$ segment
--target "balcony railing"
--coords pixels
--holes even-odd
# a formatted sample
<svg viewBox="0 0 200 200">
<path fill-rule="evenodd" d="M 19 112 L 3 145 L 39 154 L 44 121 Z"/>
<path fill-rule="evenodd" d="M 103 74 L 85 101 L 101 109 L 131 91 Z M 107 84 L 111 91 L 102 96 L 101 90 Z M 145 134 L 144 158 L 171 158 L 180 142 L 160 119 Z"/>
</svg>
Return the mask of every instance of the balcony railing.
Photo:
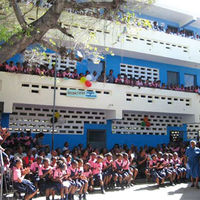
<svg viewBox="0 0 200 200">
<path fill-rule="evenodd" d="M 105 83 L 93 82 L 92 88 L 87 88 L 78 80 L 68 80 L 57 78 L 56 95 L 56 106 L 63 107 L 79 108 L 90 109 L 105 110 L 107 114 L 107 119 L 122 119 L 122 111 L 135 111 L 164 113 L 179 114 L 183 116 L 183 121 L 188 123 L 199 122 L 200 120 L 199 114 L 200 102 L 200 95 L 193 93 L 175 91 L 152 88 L 141 88 L 129 86 Z M 31 75 L 15 74 L 4 72 L 0 72 L 0 102 L 4 102 L 4 112 L 12 113 L 13 104 L 20 104 L 43 105 L 51 106 L 53 103 L 53 91 L 54 89 L 52 77 L 43 77 Z M 92 99 L 86 95 L 84 96 L 76 95 L 67 95 L 68 91 L 84 92 L 86 91 L 95 95 Z"/>
</svg>

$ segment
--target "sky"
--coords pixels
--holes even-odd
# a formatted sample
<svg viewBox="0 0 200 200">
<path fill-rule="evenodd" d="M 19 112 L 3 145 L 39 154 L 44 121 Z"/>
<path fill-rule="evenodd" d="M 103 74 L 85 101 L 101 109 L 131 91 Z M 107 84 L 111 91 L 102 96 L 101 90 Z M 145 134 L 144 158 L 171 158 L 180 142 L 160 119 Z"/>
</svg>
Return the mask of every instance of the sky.
<svg viewBox="0 0 200 200">
<path fill-rule="evenodd" d="M 157 3 L 159 4 L 166 5 L 168 7 L 181 10 L 188 12 L 188 14 L 192 14 L 193 16 L 200 17 L 200 0 L 156 0 L 156 5 Z"/>
</svg>

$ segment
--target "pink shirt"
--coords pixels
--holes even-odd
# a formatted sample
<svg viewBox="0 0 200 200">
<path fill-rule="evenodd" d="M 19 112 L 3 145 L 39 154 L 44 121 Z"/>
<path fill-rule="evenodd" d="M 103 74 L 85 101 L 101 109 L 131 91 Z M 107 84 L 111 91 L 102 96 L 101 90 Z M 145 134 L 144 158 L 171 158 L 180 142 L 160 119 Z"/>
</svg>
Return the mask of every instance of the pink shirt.
<svg viewBox="0 0 200 200">
<path fill-rule="evenodd" d="M 120 160 L 116 160 L 113 162 L 113 166 L 116 170 L 118 167 L 116 166 L 122 167 L 123 163 L 123 160 L 119 161 Z"/>
<path fill-rule="evenodd" d="M 43 165 L 38 165 L 38 163 L 37 162 L 33 162 L 31 165 L 30 169 L 32 172 L 36 172 L 37 168 L 39 170 L 42 166 Z"/>
<path fill-rule="evenodd" d="M 63 77 L 71 78 L 72 76 L 70 72 L 63 72 Z"/>
<path fill-rule="evenodd" d="M 96 162 L 96 158 L 95 160 L 91 160 L 91 159 L 87 162 L 90 164 L 91 168 L 94 168 L 94 163 Z"/>
<path fill-rule="evenodd" d="M 57 178 L 61 178 L 65 173 L 66 172 L 62 171 L 58 168 L 59 169 L 55 169 L 54 172 L 53 178 L 56 179 Z"/>
<path fill-rule="evenodd" d="M 50 170 L 51 168 L 52 172 L 49 174 L 53 174 L 53 171 L 51 166 L 50 166 L 47 168 L 46 169 L 43 165 L 39 170 L 39 171 L 38 175 L 41 176 L 43 175 L 43 170 Z"/>
<path fill-rule="evenodd" d="M 15 167 L 13 167 L 13 181 L 18 182 L 18 179 L 23 179 L 22 175 L 21 174 L 21 169 L 19 169 Z"/>
<path fill-rule="evenodd" d="M 93 172 L 93 175 L 102 173 L 103 164 L 101 163 L 99 163 L 95 162 L 94 164 L 94 168 L 92 174 Z"/>
<path fill-rule="evenodd" d="M 78 174 L 78 173 L 77 169 L 75 169 L 71 167 L 70 166 L 67 170 L 67 174 L 72 177 Z"/>
<path fill-rule="evenodd" d="M 130 165 L 130 161 L 128 160 L 123 160 L 123 165 L 122 166 L 124 170 L 128 170 Z"/>
<path fill-rule="evenodd" d="M 86 176 L 84 177 L 89 178 L 92 173 L 92 171 L 90 169 L 89 171 L 85 171 L 83 172 L 83 176 Z"/>
</svg>

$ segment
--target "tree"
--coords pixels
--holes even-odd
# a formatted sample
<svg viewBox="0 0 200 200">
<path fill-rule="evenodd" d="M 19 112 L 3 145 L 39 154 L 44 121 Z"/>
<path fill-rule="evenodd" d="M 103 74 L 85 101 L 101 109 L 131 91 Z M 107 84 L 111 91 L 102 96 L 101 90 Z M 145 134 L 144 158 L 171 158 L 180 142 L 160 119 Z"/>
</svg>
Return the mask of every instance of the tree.
<svg viewBox="0 0 200 200">
<path fill-rule="evenodd" d="M 117 21 L 121 23 L 129 23 L 131 18 L 134 18 L 134 13 L 130 12 L 126 12 L 123 10 L 127 10 L 127 1 L 123 0 L 90 0 L 86 1 L 66 0 L 18 0 L 0 0 L 0 42 L 1 40 L 0 49 L 0 61 L 4 62 L 15 55 L 15 54 L 23 52 L 29 45 L 39 43 L 44 46 L 60 53 L 61 55 L 66 53 L 71 47 L 67 48 L 67 46 L 57 45 L 57 42 L 47 38 L 48 31 L 57 30 L 73 41 L 75 45 L 82 42 L 76 41 L 75 43 L 74 31 L 70 28 L 63 25 L 64 21 L 69 20 L 69 15 L 66 15 L 68 9 L 72 9 L 74 13 L 89 12 L 91 17 L 96 20 L 105 19 L 112 21 Z M 141 5 L 146 5 L 153 2 L 150 0 L 139 0 L 130 0 L 133 9 Z M 86 48 L 97 51 L 88 44 Z M 93 37 L 92 30 L 89 37 Z M 83 19 L 79 18 L 79 22 L 81 23 Z"/>
</svg>

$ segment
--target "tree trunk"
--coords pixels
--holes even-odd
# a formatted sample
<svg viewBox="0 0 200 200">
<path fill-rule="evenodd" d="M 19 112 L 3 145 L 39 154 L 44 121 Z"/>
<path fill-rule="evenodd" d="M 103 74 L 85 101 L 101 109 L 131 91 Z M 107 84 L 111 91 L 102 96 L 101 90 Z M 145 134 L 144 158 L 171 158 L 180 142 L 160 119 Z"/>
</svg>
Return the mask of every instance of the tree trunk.
<svg viewBox="0 0 200 200">
<path fill-rule="evenodd" d="M 25 33 L 17 34 L 13 35 L 9 40 L 9 42 L 7 42 L 1 45 L 0 50 L 0 62 L 2 63 L 14 56 L 15 54 L 23 52 L 28 46 L 39 41 L 46 33 L 49 30 L 55 27 L 62 12 L 65 8 L 65 5 L 66 1 L 64 0 L 57 0 L 49 10 L 41 17 L 37 20 L 31 24 L 29 29 L 31 30 L 29 34 L 25 31 Z"/>
</svg>

